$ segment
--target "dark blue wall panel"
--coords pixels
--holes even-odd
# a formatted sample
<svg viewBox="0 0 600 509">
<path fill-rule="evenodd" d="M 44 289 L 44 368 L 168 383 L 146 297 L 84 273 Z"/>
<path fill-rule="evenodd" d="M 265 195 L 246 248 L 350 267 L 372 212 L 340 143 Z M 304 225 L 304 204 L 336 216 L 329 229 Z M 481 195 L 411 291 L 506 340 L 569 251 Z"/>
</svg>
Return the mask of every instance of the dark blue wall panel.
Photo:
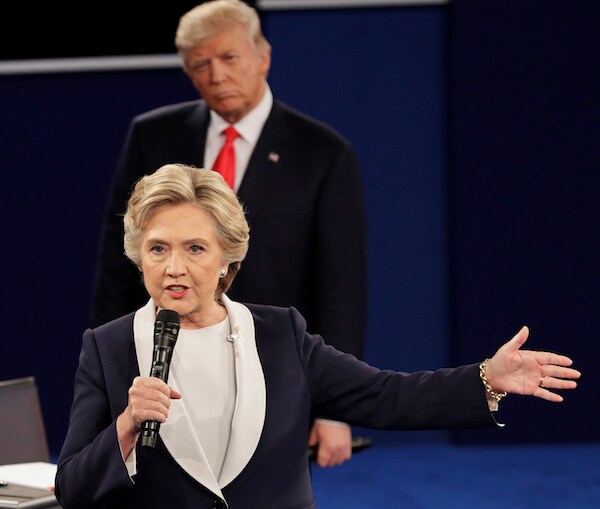
<svg viewBox="0 0 600 509">
<path fill-rule="evenodd" d="M 369 332 L 367 358 L 380 366 L 409 369 L 443 365 L 446 361 L 445 242 L 445 17 L 443 8 L 389 8 L 385 9 L 358 9 L 269 13 L 265 20 L 266 31 L 273 42 L 273 67 L 270 78 L 274 93 L 291 104 L 331 124 L 354 143 L 359 153 L 366 193 L 369 236 Z"/>
<path fill-rule="evenodd" d="M 448 365 L 446 222 L 446 9 L 440 6 L 431 8 L 394 8 L 269 12 L 264 15 L 265 30 L 273 46 L 273 62 L 269 80 L 275 94 L 292 105 L 327 122 L 353 142 L 360 158 L 367 203 L 369 303 L 366 360 L 378 366 L 408 371 Z M 380 441 L 447 440 L 447 434 L 439 432 L 371 433 Z"/>
</svg>

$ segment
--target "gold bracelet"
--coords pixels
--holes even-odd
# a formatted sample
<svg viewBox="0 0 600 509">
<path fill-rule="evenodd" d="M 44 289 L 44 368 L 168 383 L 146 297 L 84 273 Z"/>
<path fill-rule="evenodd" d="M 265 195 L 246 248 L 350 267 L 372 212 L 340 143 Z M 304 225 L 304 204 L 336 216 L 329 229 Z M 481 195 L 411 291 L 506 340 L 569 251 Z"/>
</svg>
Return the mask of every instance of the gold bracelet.
<svg viewBox="0 0 600 509">
<path fill-rule="evenodd" d="M 506 392 L 497 392 L 493 390 L 488 381 L 486 374 L 486 370 L 487 364 L 490 359 L 486 358 L 479 366 L 479 373 L 487 395 L 489 399 L 493 400 L 497 403 L 509 393 Z"/>
</svg>

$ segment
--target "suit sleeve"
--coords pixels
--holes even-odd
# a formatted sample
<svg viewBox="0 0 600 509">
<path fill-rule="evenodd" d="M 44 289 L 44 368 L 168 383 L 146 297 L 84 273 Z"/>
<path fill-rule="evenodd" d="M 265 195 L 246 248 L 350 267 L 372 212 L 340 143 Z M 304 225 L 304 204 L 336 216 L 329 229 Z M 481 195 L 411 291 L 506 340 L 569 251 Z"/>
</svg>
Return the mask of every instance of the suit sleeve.
<svg viewBox="0 0 600 509">
<path fill-rule="evenodd" d="M 422 430 L 449 429 L 496 426 L 496 422 L 489 410 L 484 389 L 479 376 L 478 364 L 409 373 L 378 369 L 352 356 L 339 351 L 326 344 L 320 336 L 306 333 L 304 320 L 299 313 L 292 311 L 292 317 L 298 349 L 310 389 L 314 413 L 322 417 L 368 428 L 398 430 Z"/>
<path fill-rule="evenodd" d="M 367 298 L 365 248 L 366 240 L 366 225 L 363 192 L 357 156 L 350 144 L 345 143 L 333 161 L 323 185 L 317 207 L 316 230 L 317 287 L 316 296 L 318 301 L 315 307 L 316 317 L 314 330 L 323 336 L 326 342 L 339 350 L 361 357 L 364 349 L 364 339 L 366 326 Z"/>
<path fill-rule="evenodd" d="M 81 353 L 75 379 L 74 396 L 67 434 L 58 459 L 58 467 L 56 476 L 55 491 L 58 501 L 64 509 L 82 509 L 95 506 L 116 492 L 129 487 L 133 484 L 121 455 L 116 432 L 116 419 L 112 416 L 99 355 L 94 335 L 90 329 L 84 333 Z M 114 410 L 119 413 L 122 408 Z"/>
</svg>

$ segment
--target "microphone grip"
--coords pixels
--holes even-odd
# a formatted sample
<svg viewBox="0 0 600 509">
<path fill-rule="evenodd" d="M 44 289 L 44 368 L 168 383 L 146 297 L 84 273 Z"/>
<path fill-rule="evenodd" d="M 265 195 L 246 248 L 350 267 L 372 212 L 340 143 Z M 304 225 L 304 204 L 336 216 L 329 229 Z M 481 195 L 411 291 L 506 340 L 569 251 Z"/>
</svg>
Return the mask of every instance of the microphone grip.
<svg viewBox="0 0 600 509">
<path fill-rule="evenodd" d="M 153 360 L 151 368 L 150 377 L 156 377 L 167 383 L 168 379 L 169 369 L 174 347 L 178 336 L 180 325 L 180 317 L 178 313 L 172 310 L 162 309 L 158 313 L 154 328 L 154 349 Z M 146 421 L 142 423 L 140 438 L 142 446 L 146 447 L 155 448 L 160 427 L 160 423 L 156 421 Z"/>
<path fill-rule="evenodd" d="M 156 444 L 159 431 L 160 427 L 160 423 L 156 421 L 146 421 L 143 423 L 140 440 L 143 447 L 147 447 L 154 448 Z"/>
<path fill-rule="evenodd" d="M 171 354 L 172 350 L 169 348 L 163 348 L 157 347 L 155 350 L 155 358 L 151 368 L 150 376 L 158 378 L 166 383 L 168 380 L 168 374 Z M 145 421 L 142 425 L 140 438 L 142 447 L 146 447 L 155 448 L 160 427 L 160 423 L 156 421 Z"/>
</svg>

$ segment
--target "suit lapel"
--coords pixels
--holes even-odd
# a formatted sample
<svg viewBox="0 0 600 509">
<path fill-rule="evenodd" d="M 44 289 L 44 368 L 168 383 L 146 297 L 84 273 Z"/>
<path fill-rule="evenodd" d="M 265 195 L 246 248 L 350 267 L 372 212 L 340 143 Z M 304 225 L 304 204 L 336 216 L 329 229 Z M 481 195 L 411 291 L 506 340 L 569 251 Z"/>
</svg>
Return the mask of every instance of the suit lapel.
<svg viewBox="0 0 600 509">
<path fill-rule="evenodd" d="M 236 380 L 236 401 L 229 444 L 225 460 L 219 481 L 220 486 L 226 486 L 240 473 L 250 460 L 259 442 L 262 432 L 266 415 L 266 390 L 265 379 L 256 344 L 254 322 L 252 315 L 248 308 L 223 296 L 223 301 L 228 311 L 232 333 L 231 339 L 234 345 Z"/>
<path fill-rule="evenodd" d="M 175 400 L 170 408 L 168 421 L 161 425 L 160 436 L 170 454 L 188 474 L 201 484 L 222 498 L 221 488 L 230 483 L 244 468 L 252 456 L 258 444 L 262 431 L 266 414 L 266 386 L 254 335 L 254 322 L 249 309 L 238 303 L 232 302 L 225 295 L 223 299 L 227 309 L 233 333 L 231 339 L 234 344 L 236 381 L 236 399 L 229 445 L 220 478 L 216 479 L 209 465 L 199 440 L 183 404 Z M 138 363 L 141 374 L 150 373 L 153 354 L 153 334 L 155 318 L 154 304 L 151 299 L 147 305 L 136 313 L 134 320 L 134 334 Z M 179 391 L 176 371 L 172 370 L 169 379 L 169 386 Z M 175 346 L 174 359 L 177 353 Z"/>
<path fill-rule="evenodd" d="M 199 168 L 203 167 L 206 141 L 206 135 L 210 118 L 209 111 L 204 101 L 198 101 L 195 105 L 189 112 L 187 116 L 183 121 L 184 128 L 179 131 L 176 143 L 177 149 L 168 151 L 172 154 L 177 154 L 177 160 L 167 162 L 192 164 Z"/>
<path fill-rule="evenodd" d="M 278 102 L 274 101 L 271 112 L 264 126 L 251 157 L 238 193 L 239 198 L 247 207 L 253 216 L 259 215 L 262 205 L 270 194 L 283 168 L 288 154 L 287 145 L 288 131 L 282 108 Z"/>
<path fill-rule="evenodd" d="M 223 498 L 220 488 L 206 457 L 183 404 L 178 401 L 173 401 L 170 409 L 168 421 L 160 426 L 160 436 L 166 448 L 177 463 L 192 477 L 198 482 L 214 493 Z M 151 299 L 147 305 L 136 313 L 134 320 L 134 333 L 137 355 L 141 373 L 150 373 L 153 355 L 153 334 L 155 318 L 155 306 Z M 180 391 L 176 373 L 170 372 L 168 384 L 174 389 Z M 175 347 L 173 358 L 173 365 L 177 354 L 177 348 Z"/>
</svg>

